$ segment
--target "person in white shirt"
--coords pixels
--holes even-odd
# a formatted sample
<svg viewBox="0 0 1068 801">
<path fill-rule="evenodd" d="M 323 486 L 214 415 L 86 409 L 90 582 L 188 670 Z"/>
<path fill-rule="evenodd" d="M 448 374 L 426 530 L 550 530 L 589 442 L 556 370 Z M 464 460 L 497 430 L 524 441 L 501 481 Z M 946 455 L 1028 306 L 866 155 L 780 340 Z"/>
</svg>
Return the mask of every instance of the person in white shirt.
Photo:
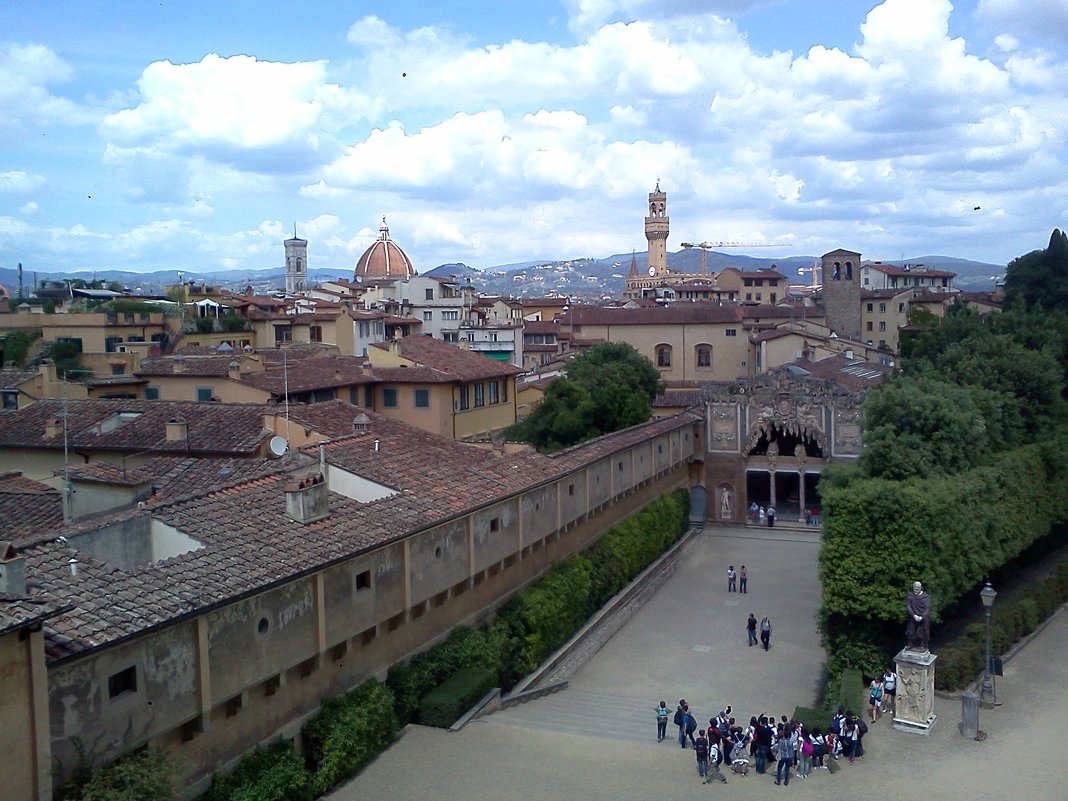
<svg viewBox="0 0 1068 801">
<path fill-rule="evenodd" d="M 887 666 L 884 671 L 883 678 L 883 711 L 889 711 L 890 716 L 894 716 L 896 712 L 896 695 L 897 675 L 892 666 Z"/>
</svg>

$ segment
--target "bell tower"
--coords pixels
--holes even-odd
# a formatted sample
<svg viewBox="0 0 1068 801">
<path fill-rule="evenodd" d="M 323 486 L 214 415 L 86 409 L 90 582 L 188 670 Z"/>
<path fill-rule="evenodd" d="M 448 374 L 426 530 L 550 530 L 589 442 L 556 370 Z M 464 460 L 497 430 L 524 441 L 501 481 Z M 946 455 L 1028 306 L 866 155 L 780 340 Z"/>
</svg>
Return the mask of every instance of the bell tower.
<svg viewBox="0 0 1068 801">
<path fill-rule="evenodd" d="M 648 194 L 648 213 L 645 219 L 645 234 L 648 244 L 648 272 L 651 277 L 660 277 L 669 274 L 666 255 L 666 243 L 669 232 L 669 219 L 667 213 L 667 194 L 661 190 L 658 180 L 654 191 Z"/>
<path fill-rule="evenodd" d="M 287 294 L 293 294 L 305 291 L 307 287 L 307 251 L 308 241 L 298 238 L 296 234 L 296 228 L 294 224 L 294 234 L 293 238 L 285 240 L 284 244 L 285 250 L 285 290 Z"/>
</svg>

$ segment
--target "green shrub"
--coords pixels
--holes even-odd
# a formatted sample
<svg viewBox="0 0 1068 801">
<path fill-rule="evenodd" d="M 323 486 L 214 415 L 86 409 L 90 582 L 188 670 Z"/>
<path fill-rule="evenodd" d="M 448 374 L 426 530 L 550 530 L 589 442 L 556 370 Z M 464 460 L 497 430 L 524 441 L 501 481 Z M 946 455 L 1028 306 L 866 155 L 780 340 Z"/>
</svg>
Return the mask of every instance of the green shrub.
<svg viewBox="0 0 1068 801">
<path fill-rule="evenodd" d="M 867 688 L 863 681 L 862 675 L 859 669 L 850 668 L 843 671 L 834 695 L 834 699 L 829 707 L 836 710 L 839 706 L 846 710 L 850 710 L 859 715 L 863 714 L 867 701 Z"/>
<path fill-rule="evenodd" d="M 793 719 L 799 722 L 810 730 L 818 728 L 822 730 L 826 729 L 830 719 L 830 716 L 826 710 L 821 708 L 811 708 L 799 706 L 794 709 Z"/>
<path fill-rule="evenodd" d="M 70 783 L 57 788 L 56 801 L 170 801 L 174 798 L 173 781 L 174 768 L 160 751 L 146 749 L 126 756 L 111 764 L 97 767 L 82 767 Z"/>
<path fill-rule="evenodd" d="M 207 317 L 198 317 L 195 322 L 195 327 L 198 333 L 204 334 L 213 332 L 215 329 L 215 322 L 213 318 Z"/>
<path fill-rule="evenodd" d="M 495 671 L 480 667 L 471 667 L 460 670 L 424 698 L 421 706 L 420 717 L 424 725 L 443 727 L 447 728 L 460 718 L 462 714 L 497 684 L 497 675 Z"/>
<path fill-rule="evenodd" d="M 343 696 L 325 701 L 319 714 L 305 725 L 303 732 L 306 758 L 312 772 L 312 787 L 316 795 L 321 795 L 339 783 L 353 776 L 371 759 L 391 744 L 399 728 L 393 706 L 394 698 L 389 688 L 372 679 Z"/>
<path fill-rule="evenodd" d="M 312 801 L 314 796 L 311 786 L 310 778 L 305 769 L 303 760 L 296 752 L 291 741 L 281 741 L 264 748 L 258 749 L 242 758 L 231 773 L 214 775 L 211 788 L 205 797 L 205 801 Z"/>
</svg>

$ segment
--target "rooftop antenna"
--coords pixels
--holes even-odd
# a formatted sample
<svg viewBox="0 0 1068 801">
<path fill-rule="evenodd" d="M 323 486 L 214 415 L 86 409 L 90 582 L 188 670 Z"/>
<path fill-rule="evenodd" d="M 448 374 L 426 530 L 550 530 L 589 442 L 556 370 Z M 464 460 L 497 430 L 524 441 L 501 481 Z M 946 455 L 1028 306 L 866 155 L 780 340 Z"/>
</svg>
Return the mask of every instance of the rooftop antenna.
<svg viewBox="0 0 1068 801">
<path fill-rule="evenodd" d="M 72 490 L 69 474 L 68 416 L 69 406 L 68 372 L 64 369 L 63 376 L 63 401 L 62 408 L 63 430 L 64 462 L 64 509 L 65 517 L 72 518 L 71 500 Z"/>
<path fill-rule="evenodd" d="M 294 239 L 298 238 L 297 237 L 297 227 L 295 221 L 293 225 L 294 227 Z"/>
</svg>

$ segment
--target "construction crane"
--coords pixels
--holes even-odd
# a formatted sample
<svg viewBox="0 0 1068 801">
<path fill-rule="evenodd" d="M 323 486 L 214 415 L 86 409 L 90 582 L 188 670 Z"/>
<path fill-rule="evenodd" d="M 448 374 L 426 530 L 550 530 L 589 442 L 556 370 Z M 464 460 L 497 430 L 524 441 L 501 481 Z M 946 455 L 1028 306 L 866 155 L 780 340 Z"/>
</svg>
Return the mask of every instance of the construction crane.
<svg viewBox="0 0 1068 801">
<path fill-rule="evenodd" d="M 796 272 L 803 277 L 806 273 L 811 275 L 810 284 L 810 289 L 816 289 L 822 284 L 822 266 L 820 261 L 816 260 L 812 267 L 799 267 Z"/>
<path fill-rule="evenodd" d="M 741 242 L 727 241 L 694 243 L 684 242 L 680 243 L 681 247 L 685 249 L 691 249 L 696 248 L 700 250 L 700 274 L 707 274 L 707 255 L 710 250 L 717 248 L 725 248 L 729 249 L 744 248 L 773 247 L 782 247 L 779 244 L 767 242 Z"/>
</svg>

